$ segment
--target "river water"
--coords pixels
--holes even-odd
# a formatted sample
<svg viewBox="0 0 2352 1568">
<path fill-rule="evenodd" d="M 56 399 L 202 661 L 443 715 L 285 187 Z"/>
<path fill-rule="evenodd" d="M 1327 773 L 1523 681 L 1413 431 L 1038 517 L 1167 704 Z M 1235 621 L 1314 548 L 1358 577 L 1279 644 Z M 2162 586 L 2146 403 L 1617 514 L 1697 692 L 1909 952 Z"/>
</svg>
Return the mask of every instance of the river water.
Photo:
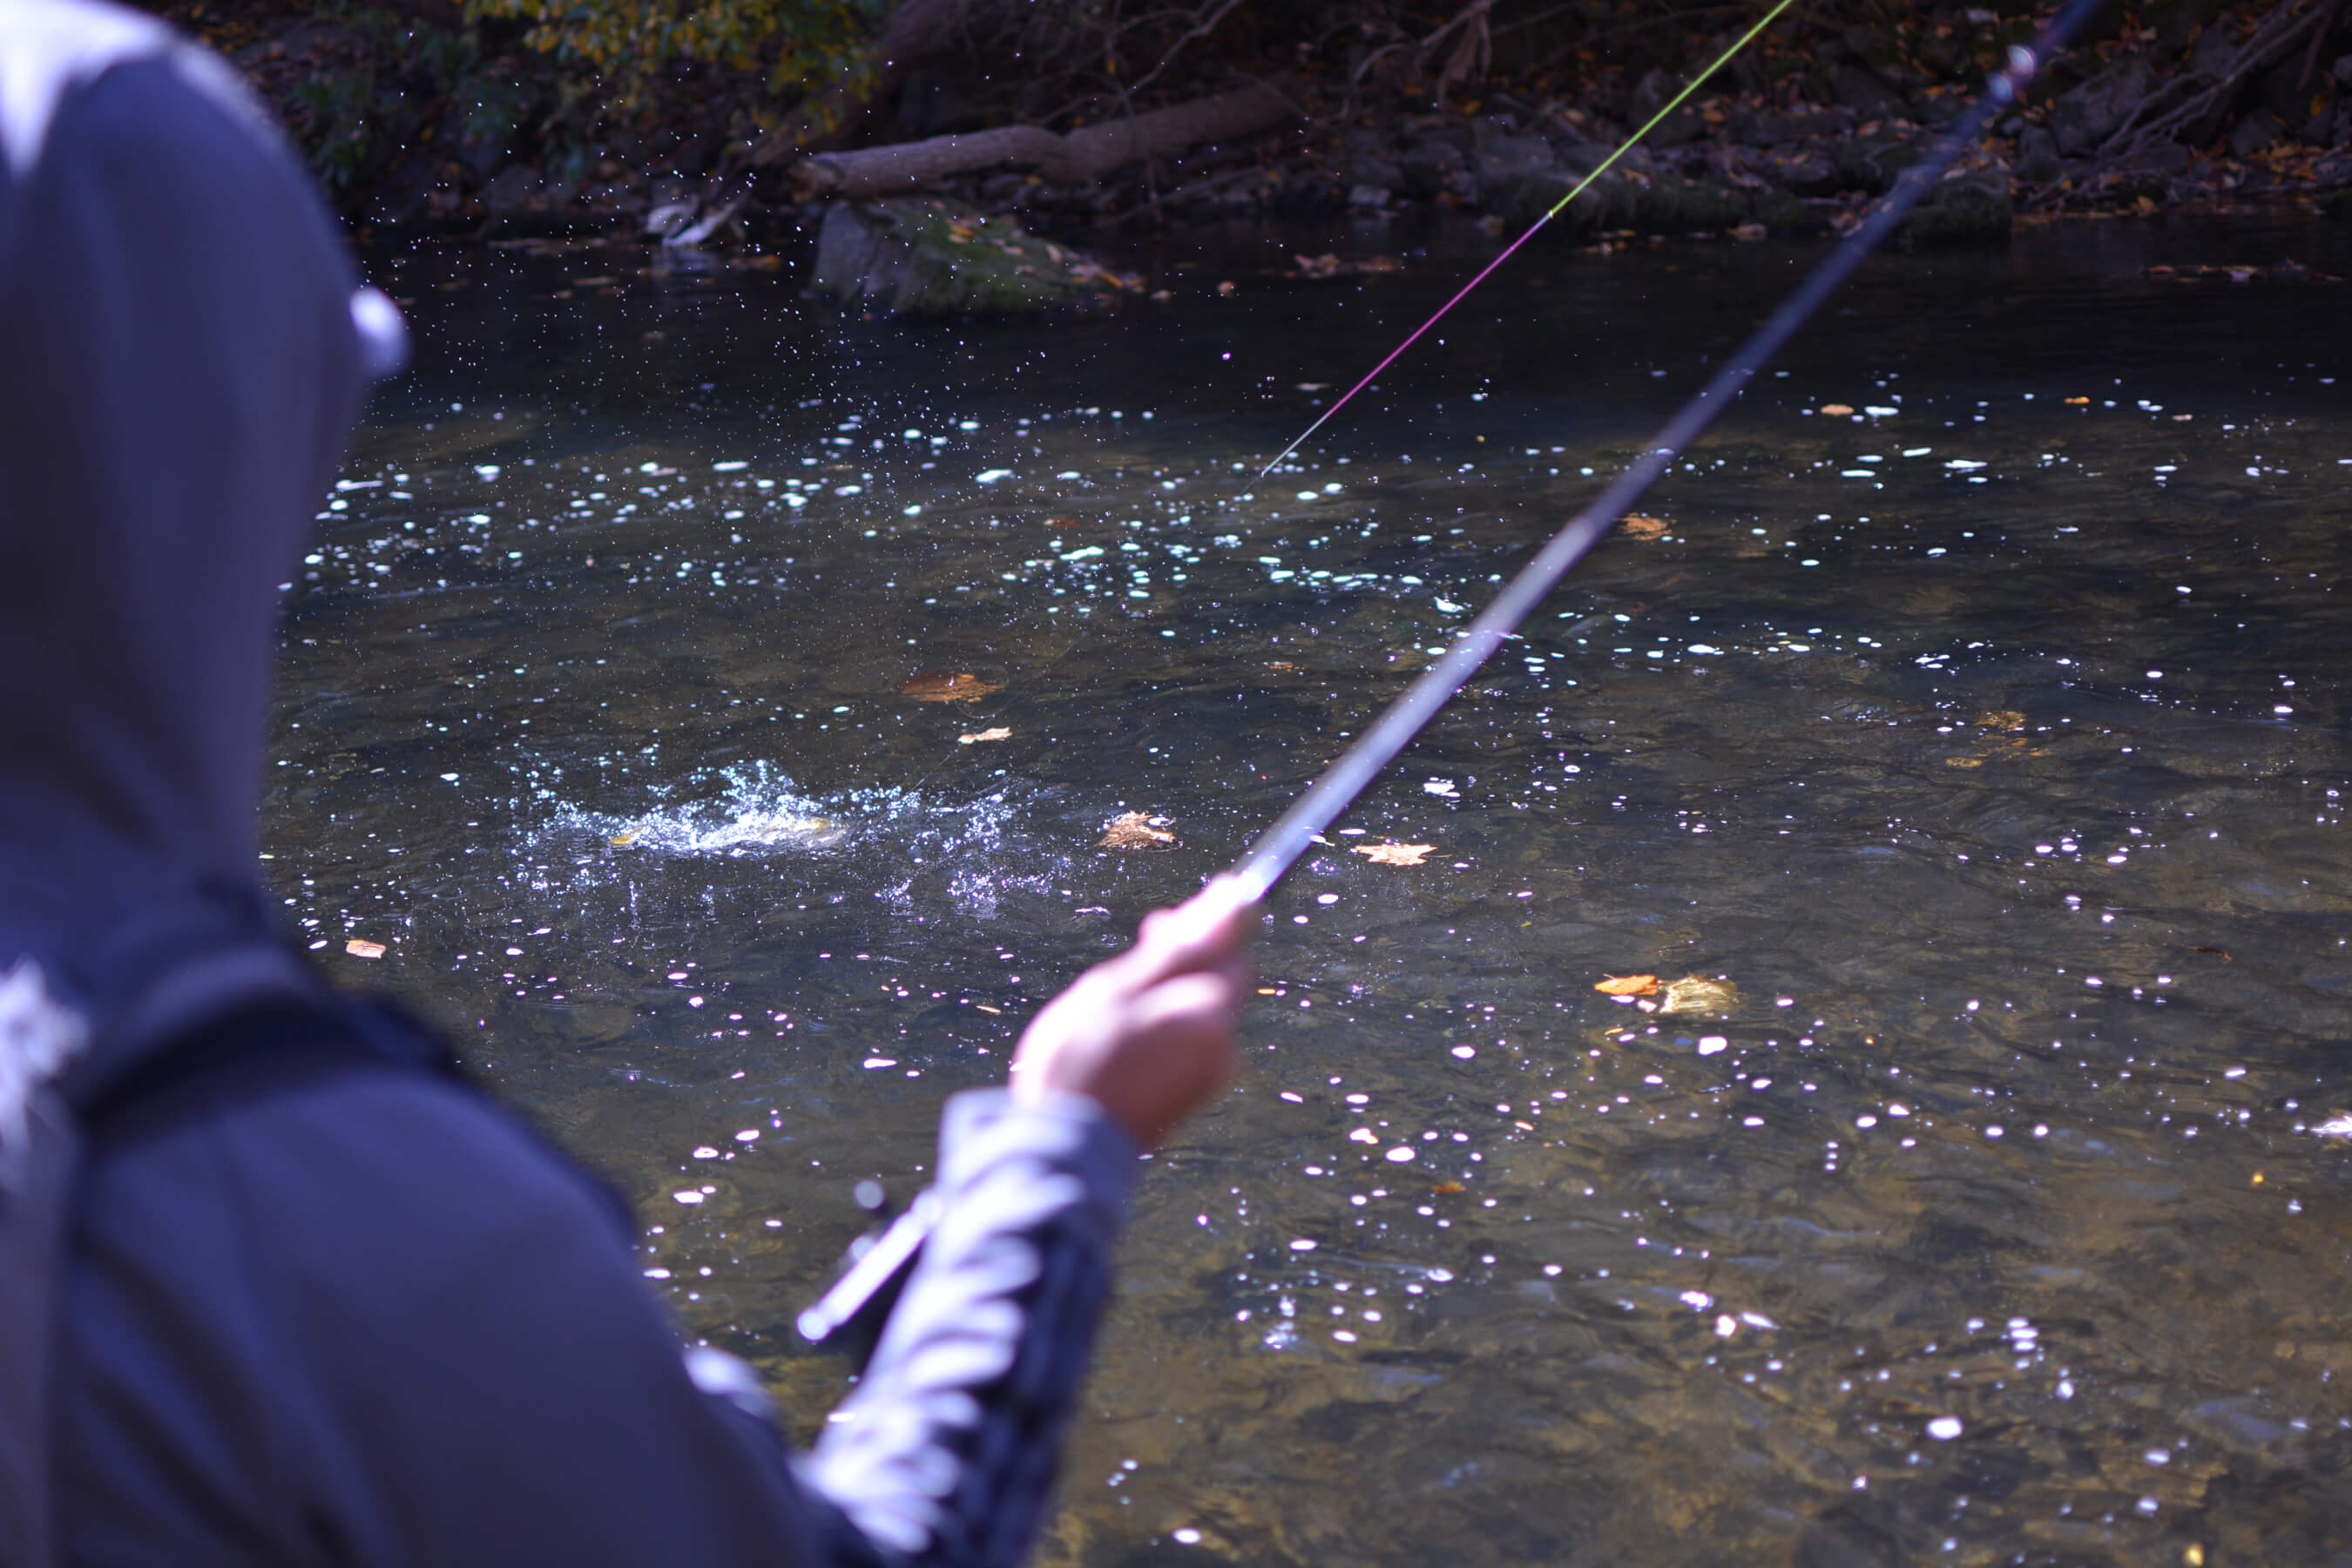
<svg viewBox="0 0 2352 1568">
<path fill-rule="evenodd" d="M 1651 496 L 1648 525 L 1608 542 L 1271 900 L 1241 1083 L 1145 1170 L 1114 1310 L 1044 1556 L 1051 1563 L 2335 1563 L 2352 1548 L 2348 1145 L 2316 1130 L 2352 1107 L 2336 1059 L 2352 1010 L 2352 873 L 2345 807 L 2346 285 L 2146 272 L 2149 264 L 2352 267 L 2352 242 L 2313 221 L 2100 223 L 2021 231 L 2010 250 L 1885 256 Z M 495 1085 L 638 1200 L 649 1273 L 690 1332 L 752 1358 L 808 1436 L 846 1375 L 789 1326 L 858 1226 L 852 1181 L 919 1186 L 940 1097 L 999 1077 L 1025 1014 L 1243 847 L 1819 256 L 1809 246 L 1684 244 L 1530 253 L 1281 473 L 1249 474 L 1489 252 L 1468 230 L 1197 235 L 1125 255 L 1171 297 L 1046 325 L 865 322 L 801 300 L 792 270 L 651 264 L 642 252 L 421 247 L 368 258 L 416 324 L 421 363 L 379 399 L 289 602 L 266 841 L 285 905 L 332 967 L 447 1021 Z M 1296 249 L 1400 257 L 1402 272 L 1328 281 L 1284 277 Z M 1150 850 L 1097 847 L 1127 811 L 1173 837 Z M 1594 988 L 1654 974 L 1652 997 Z"/>
</svg>

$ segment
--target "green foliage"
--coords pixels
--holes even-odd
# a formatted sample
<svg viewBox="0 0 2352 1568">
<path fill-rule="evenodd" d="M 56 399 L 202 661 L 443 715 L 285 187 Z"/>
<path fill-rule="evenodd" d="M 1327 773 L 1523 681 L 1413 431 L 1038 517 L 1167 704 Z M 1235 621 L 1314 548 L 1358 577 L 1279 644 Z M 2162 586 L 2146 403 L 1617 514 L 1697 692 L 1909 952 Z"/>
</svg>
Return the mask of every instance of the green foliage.
<svg viewBox="0 0 2352 1568">
<path fill-rule="evenodd" d="M 767 67 L 772 87 L 811 89 L 823 82 L 855 86 L 872 73 L 863 48 L 878 12 L 870 0 L 467 0 L 468 16 L 519 19 L 528 24 L 524 40 L 532 47 L 618 79 L 642 76 L 678 58 L 691 59 L 734 69 Z"/>
</svg>

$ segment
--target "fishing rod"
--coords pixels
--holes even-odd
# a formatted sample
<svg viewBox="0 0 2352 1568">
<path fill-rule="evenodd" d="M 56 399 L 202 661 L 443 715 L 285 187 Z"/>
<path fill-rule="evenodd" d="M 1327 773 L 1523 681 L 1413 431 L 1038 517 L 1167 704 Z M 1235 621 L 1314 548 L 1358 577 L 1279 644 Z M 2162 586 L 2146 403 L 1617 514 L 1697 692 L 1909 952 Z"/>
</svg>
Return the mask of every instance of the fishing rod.
<svg viewBox="0 0 2352 1568">
<path fill-rule="evenodd" d="M 1985 91 L 1922 160 L 1904 171 L 1887 194 L 1665 426 L 1638 458 L 1547 542 L 1441 657 L 1256 839 L 1228 872 L 1252 900 L 1261 899 L 1445 705 L 1561 580 L 1641 498 L 1984 132 L 1992 116 L 2015 103 L 2036 73 L 2106 0 L 2070 0 L 2029 45 L 2011 46 L 2005 67 L 1989 79 Z M 937 1213 L 928 1192 L 885 1231 L 864 1241 L 831 1289 L 797 1320 L 804 1338 L 869 1345 L 916 1261 Z"/>
<path fill-rule="evenodd" d="M 1796 0 L 1779 0 L 1770 10 L 1628 137 L 1620 146 L 1580 181 L 1333 404 L 1251 479 L 1251 489 L 1260 482 L 1379 376 L 1542 229 L 1620 161 L 1790 6 Z"/>
</svg>

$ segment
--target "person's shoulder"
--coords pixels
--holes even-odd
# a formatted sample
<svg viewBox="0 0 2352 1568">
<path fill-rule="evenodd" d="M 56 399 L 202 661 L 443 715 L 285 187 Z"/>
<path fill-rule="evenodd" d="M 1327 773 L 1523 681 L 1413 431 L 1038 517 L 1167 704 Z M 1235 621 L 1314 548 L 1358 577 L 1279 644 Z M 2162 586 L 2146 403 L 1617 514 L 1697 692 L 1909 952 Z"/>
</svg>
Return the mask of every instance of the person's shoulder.
<svg viewBox="0 0 2352 1568">
<path fill-rule="evenodd" d="M 191 1268 L 224 1247 L 264 1264 L 276 1278 L 324 1283 L 364 1279 L 425 1289 L 496 1259 L 525 1242 L 610 1256 L 629 1247 L 623 1215 L 596 1181 L 480 1092 L 426 1072 L 362 1067 L 194 1113 L 93 1162 L 83 1211 L 101 1252 L 184 1252 Z"/>
</svg>

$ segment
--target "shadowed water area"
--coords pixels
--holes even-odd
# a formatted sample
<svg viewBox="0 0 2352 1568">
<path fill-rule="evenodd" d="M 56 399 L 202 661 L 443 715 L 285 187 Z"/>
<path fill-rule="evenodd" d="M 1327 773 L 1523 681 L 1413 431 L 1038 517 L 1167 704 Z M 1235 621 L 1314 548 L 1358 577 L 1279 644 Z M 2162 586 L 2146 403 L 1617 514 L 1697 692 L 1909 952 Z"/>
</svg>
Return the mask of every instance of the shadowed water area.
<svg viewBox="0 0 2352 1568">
<path fill-rule="evenodd" d="M 2314 1131 L 2352 1104 L 2336 1067 L 2352 1005 L 2352 858 L 2342 833 L 2347 390 L 2338 384 L 2347 285 L 2146 277 L 2146 265 L 2296 260 L 2352 274 L 2352 245 L 2323 227 L 2179 223 L 2024 231 L 2008 252 L 1882 257 L 1650 497 L 1648 536 L 1610 540 L 1272 900 L 1238 1087 L 1147 1166 L 1045 1562 L 1751 1563 L 2334 1562 L 2352 1545 L 2351 1149 Z M 845 1375 L 790 1330 L 855 1229 L 854 1179 L 919 1186 L 940 1097 L 998 1078 L 1032 1007 L 1234 856 L 1652 430 L 1821 252 L 1775 244 L 1529 253 L 1282 472 L 1244 491 L 1250 472 L 1389 346 L 1487 253 L 1474 232 L 1308 237 L 1405 255 L 1402 273 L 1325 282 L 1281 277 L 1301 242 L 1244 232 L 1117 258 L 1170 284 L 1171 300 L 1046 325 L 863 322 L 799 299 L 790 270 L 639 271 L 641 255 L 417 249 L 369 258 L 419 330 L 421 365 L 380 398 L 292 592 L 268 817 L 268 871 L 325 962 L 450 1022 L 494 1085 L 621 1184 L 646 1216 L 646 1267 L 689 1331 L 753 1359 L 808 1436 Z M 1136 811 L 1174 845 L 1098 849 L 1107 822 Z M 1593 988 L 1625 974 L 1728 983 L 1621 1000 Z M 1432 847 L 1417 866 L 1353 853 L 1388 841 Z"/>
</svg>

